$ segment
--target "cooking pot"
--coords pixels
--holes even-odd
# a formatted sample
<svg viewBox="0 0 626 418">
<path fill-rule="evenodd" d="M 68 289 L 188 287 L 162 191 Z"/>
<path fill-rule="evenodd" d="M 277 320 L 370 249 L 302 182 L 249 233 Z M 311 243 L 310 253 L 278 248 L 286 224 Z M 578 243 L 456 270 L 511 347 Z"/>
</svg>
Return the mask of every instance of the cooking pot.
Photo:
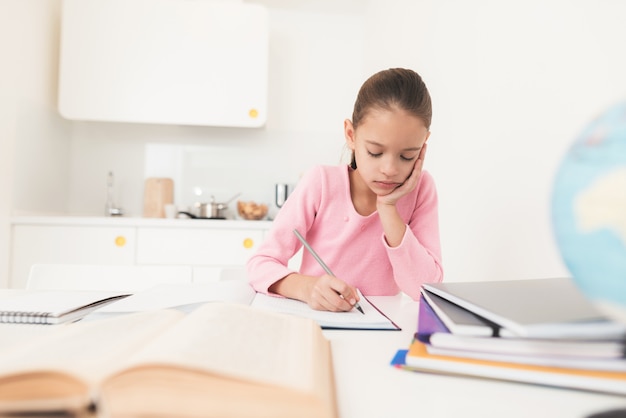
<svg viewBox="0 0 626 418">
<path fill-rule="evenodd" d="M 195 203 L 194 207 L 195 207 L 194 213 L 186 212 L 179 212 L 179 214 L 183 214 L 195 219 L 226 219 L 226 212 L 228 208 L 228 204 L 242 193 L 238 193 L 225 202 L 215 202 L 214 196 L 211 196 L 211 201 L 209 202 Z"/>
</svg>

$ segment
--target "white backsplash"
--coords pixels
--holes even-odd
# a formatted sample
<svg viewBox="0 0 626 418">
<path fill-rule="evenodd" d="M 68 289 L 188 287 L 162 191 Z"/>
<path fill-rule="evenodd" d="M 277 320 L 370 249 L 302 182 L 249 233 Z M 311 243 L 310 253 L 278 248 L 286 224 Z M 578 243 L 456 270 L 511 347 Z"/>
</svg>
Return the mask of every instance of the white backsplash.
<svg viewBox="0 0 626 418">
<path fill-rule="evenodd" d="M 242 171 L 242 167 L 234 166 L 229 162 L 236 160 L 237 149 L 231 149 L 223 147 L 192 145 L 160 144 L 149 143 L 145 147 L 145 178 L 156 177 L 166 177 L 174 179 L 174 199 L 176 205 L 184 207 L 190 206 L 197 202 L 210 202 L 213 196 L 217 202 L 226 201 L 236 194 L 241 193 L 238 199 L 269 203 L 271 197 L 272 188 L 269 184 L 265 187 L 259 187 L 254 183 L 255 170 Z"/>
<path fill-rule="evenodd" d="M 297 157 L 285 161 L 272 153 L 270 147 L 266 150 L 256 148 L 252 156 L 252 150 L 245 150 L 233 144 L 229 146 L 209 145 L 180 145 L 176 144 L 148 143 L 145 147 L 145 178 L 156 177 L 166 177 L 174 180 L 174 202 L 180 208 L 190 208 L 197 202 L 210 202 L 213 196 L 216 202 L 224 202 L 239 194 L 228 206 L 236 214 L 236 201 L 241 200 L 269 204 L 271 216 L 277 209 L 275 205 L 275 183 L 288 183 L 295 186 L 304 170 L 314 162 L 307 160 L 305 164 L 299 166 Z M 337 163 L 340 158 L 338 154 L 334 162 L 326 159 L 326 163 Z"/>
</svg>

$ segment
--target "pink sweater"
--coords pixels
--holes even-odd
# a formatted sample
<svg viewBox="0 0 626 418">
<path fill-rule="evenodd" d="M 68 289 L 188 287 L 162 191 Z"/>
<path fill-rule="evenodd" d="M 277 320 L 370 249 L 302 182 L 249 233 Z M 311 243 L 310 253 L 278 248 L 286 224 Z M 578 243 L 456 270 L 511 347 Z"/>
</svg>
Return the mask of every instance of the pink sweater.
<svg viewBox="0 0 626 418">
<path fill-rule="evenodd" d="M 386 244 L 378 212 L 363 216 L 357 213 L 351 201 L 348 170 L 348 165 L 336 166 L 318 166 L 306 173 L 277 215 L 267 237 L 247 263 L 248 278 L 254 289 L 267 294 L 269 286 L 294 271 L 287 267 L 288 260 L 303 246 L 292 231 L 297 228 L 337 277 L 356 287 L 365 295 L 395 295 L 401 290 L 416 300 L 419 298 L 421 283 L 442 282 L 443 275 L 438 224 L 437 195 L 433 179 L 428 172 L 423 171 L 416 190 L 397 201 L 397 209 L 408 226 L 402 243 L 393 249 Z M 304 250 L 300 272 L 305 275 L 320 276 L 326 272 L 308 252 Z"/>
</svg>

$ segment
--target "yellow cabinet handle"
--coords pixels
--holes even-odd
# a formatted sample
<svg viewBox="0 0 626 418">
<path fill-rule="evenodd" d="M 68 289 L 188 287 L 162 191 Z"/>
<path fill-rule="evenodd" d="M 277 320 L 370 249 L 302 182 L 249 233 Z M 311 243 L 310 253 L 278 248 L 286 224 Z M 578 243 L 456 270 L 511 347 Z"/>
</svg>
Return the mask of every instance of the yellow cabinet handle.
<svg viewBox="0 0 626 418">
<path fill-rule="evenodd" d="M 123 236 L 117 236 L 115 239 L 115 245 L 118 247 L 123 247 L 126 243 L 126 238 Z"/>
<path fill-rule="evenodd" d="M 251 238 L 247 238 L 243 240 L 243 244 L 244 248 L 249 249 L 253 247 L 254 246 L 254 242 Z"/>
</svg>

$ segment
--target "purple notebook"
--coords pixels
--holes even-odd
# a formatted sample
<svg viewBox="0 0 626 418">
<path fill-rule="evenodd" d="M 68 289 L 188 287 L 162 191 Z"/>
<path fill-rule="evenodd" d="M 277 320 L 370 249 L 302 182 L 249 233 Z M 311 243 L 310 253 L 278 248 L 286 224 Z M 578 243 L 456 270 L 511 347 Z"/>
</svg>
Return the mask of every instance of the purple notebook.
<svg viewBox="0 0 626 418">
<path fill-rule="evenodd" d="M 428 343 L 430 335 L 436 332 L 449 333 L 448 329 L 425 300 L 423 295 L 420 295 L 418 316 L 417 329 L 415 334 L 415 338 L 424 343 Z"/>
</svg>

